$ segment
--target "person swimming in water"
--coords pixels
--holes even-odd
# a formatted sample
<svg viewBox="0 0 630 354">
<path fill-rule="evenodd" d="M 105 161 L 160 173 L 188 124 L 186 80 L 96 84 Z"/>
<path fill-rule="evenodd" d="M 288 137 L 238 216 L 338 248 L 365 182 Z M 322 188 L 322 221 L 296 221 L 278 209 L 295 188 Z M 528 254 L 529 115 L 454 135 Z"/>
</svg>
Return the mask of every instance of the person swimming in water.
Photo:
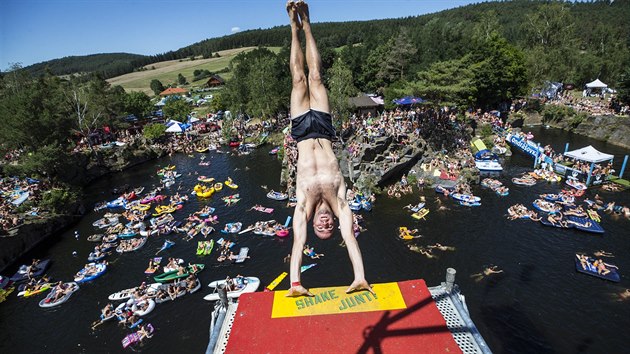
<svg viewBox="0 0 630 354">
<path fill-rule="evenodd" d="M 436 243 L 436 244 L 428 246 L 426 247 L 429 249 L 437 249 L 441 251 L 455 251 L 456 249 L 455 247 L 449 246 L 445 246 L 439 243 Z"/>
<path fill-rule="evenodd" d="M 607 252 L 603 250 L 598 250 L 600 251 L 595 251 L 593 254 L 597 257 L 613 257 L 615 256 L 611 253 Z"/>
<path fill-rule="evenodd" d="M 498 270 L 498 266 L 489 266 L 484 268 L 483 272 L 474 274 L 473 273 L 470 277 L 475 279 L 476 283 L 477 282 L 481 281 L 484 277 L 487 277 L 493 274 L 503 273 L 503 270 L 499 269 Z"/>
</svg>

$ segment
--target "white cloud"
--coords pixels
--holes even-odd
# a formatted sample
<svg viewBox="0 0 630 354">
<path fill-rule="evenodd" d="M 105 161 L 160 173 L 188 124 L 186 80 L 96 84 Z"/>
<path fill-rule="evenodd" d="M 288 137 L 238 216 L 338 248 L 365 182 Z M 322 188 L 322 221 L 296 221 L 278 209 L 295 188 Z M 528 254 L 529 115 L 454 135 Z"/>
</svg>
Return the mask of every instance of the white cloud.
<svg viewBox="0 0 630 354">
<path fill-rule="evenodd" d="M 240 27 L 232 27 L 231 30 L 232 33 L 240 32 L 241 31 Z"/>
</svg>

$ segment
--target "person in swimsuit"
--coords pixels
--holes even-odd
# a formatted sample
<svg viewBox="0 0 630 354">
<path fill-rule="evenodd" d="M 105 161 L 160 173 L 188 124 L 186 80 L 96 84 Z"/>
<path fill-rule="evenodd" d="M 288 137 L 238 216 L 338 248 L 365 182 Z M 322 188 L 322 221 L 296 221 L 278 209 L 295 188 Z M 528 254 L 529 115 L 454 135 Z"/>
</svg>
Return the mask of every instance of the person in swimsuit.
<svg viewBox="0 0 630 354">
<path fill-rule="evenodd" d="M 311 30 L 308 5 L 302 1 L 288 1 L 286 8 L 289 16 L 292 36 L 290 59 L 290 67 L 292 78 L 292 87 L 290 105 L 291 121 L 291 135 L 297 142 L 298 153 L 296 183 L 296 191 L 297 203 L 293 217 L 294 238 L 290 266 L 291 287 L 288 292 L 287 296 L 313 295 L 300 283 L 300 267 L 302 263 L 303 250 L 307 236 L 307 222 L 312 219 L 315 233 L 320 239 L 329 239 L 334 231 L 334 217 L 338 217 L 342 237 L 347 246 L 354 273 L 354 280 L 346 291 L 366 290 L 373 292 L 365 278 L 362 258 L 359 246 L 352 233 L 352 213 L 346 200 L 346 186 L 330 141 L 335 138 L 327 93 L 321 78 L 321 59 Z M 306 44 L 306 55 L 302 52 L 299 36 L 300 28 L 304 33 Z M 305 56 L 309 72 L 307 76 L 304 70 L 304 62 Z"/>
<path fill-rule="evenodd" d="M 494 274 L 502 273 L 504 271 L 500 269 L 498 269 L 498 266 L 487 266 L 489 267 L 485 267 L 482 273 L 478 273 L 471 275 L 471 278 L 474 278 L 476 282 L 480 282 L 483 278 L 491 275 Z"/>
</svg>

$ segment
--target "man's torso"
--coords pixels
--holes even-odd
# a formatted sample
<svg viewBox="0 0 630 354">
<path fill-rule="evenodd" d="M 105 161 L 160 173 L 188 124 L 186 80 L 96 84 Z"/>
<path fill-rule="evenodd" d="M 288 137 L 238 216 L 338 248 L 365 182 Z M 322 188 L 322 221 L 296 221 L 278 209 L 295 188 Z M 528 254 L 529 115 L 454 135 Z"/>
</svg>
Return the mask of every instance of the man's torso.
<svg viewBox="0 0 630 354">
<path fill-rule="evenodd" d="M 298 149 L 299 153 L 297 166 L 296 187 L 305 197 L 305 201 L 298 201 L 301 203 L 306 203 L 305 207 L 309 218 L 312 216 L 312 212 L 315 205 L 320 199 L 326 199 L 336 213 L 339 189 L 343 182 L 343 178 L 340 172 L 338 162 L 332 150 L 332 145 L 330 141 L 326 139 L 309 139 L 298 143 Z"/>
</svg>

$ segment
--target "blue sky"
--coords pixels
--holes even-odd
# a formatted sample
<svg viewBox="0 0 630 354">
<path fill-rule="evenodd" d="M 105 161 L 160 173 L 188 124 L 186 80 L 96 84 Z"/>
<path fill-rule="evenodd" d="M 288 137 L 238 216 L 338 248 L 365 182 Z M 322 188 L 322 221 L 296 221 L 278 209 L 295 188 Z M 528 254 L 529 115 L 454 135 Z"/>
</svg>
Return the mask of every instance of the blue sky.
<svg viewBox="0 0 630 354">
<path fill-rule="evenodd" d="M 20 63 L 24 66 L 65 56 L 120 52 L 150 55 L 178 49 L 205 39 L 228 35 L 239 30 L 266 28 L 288 24 L 285 8 L 286 1 L 279 0 L 27 0 L 0 0 L 0 70 L 7 70 L 10 63 Z M 403 17 L 435 12 L 475 2 L 471 0 L 310 0 L 312 22 L 347 21 Z"/>
</svg>

